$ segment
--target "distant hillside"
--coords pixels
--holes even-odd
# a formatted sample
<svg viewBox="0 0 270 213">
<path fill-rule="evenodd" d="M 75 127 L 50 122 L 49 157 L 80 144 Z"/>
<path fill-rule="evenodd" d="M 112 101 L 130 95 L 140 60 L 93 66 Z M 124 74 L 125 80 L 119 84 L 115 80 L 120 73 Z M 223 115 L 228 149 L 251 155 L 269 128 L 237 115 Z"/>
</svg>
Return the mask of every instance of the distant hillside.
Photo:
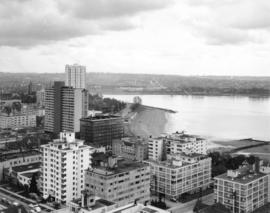
<svg viewBox="0 0 270 213">
<path fill-rule="evenodd" d="M 108 73 L 87 73 L 87 84 L 90 91 L 99 93 L 114 93 L 163 94 L 214 95 L 270 95 L 270 77 L 240 77 L 218 76 L 189 76 L 167 75 L 130 74 Z M 39 87 L 46 85 L 58 80 L 64 80 L 64 73 L 0 73 L 0 88 L 16 88 L 20 87 L 24 88 L 31 81 Z"/>
</svg>

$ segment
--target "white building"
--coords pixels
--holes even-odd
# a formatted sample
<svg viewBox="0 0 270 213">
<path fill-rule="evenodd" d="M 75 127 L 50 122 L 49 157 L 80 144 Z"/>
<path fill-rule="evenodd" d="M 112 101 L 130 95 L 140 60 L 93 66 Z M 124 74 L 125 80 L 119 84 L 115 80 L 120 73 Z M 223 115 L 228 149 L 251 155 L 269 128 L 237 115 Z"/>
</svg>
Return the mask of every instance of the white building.
<svg viewBox="0 0 270 213">
<path fill-rule="evenodd" d="M 86 68 L 87 67 L 76 64 L 73 64 L 75 65 L 67 65 L 65 66 L 66 78 L 65 85 L 71 87 L 76 88 L 85 89 L 86 85 L 85 83 L 86 77 Z"/>
<path fill-rule="evenodd" d="M 151 160 L 157 161 L 161 161 L 164 154 L 166 154 L 166 145 L 163 137 L 155 138 L 151 138 L 151 136 L 148 140 L 148 158 Z"/>
<path fill-rule="evenodd" d="M 172 154 L 180 153 L 184 152 L 185 153 L 193 153 L 206 154 L 207 152 L 207 141 L 204 139 L 200 137 L 198 137 L 194 135 L 190 135 L 186 134 L 183 132 L 177 132 L 172 134 L 164 136 L 164 140 L 166 144 L 168 152 Z"/>
<path fill-rule="evenodd" d="M 23 114 L 19 113 L 21 114 L 11 114 L 9 115 L 5 114 L 1 114 L 0 117 L 0 128 L 13 128 L 30 127 L 35 127 L 36 125 L 36 115 L 34 114 Z"/>
<path fill-rule="evenodd" d="M 84 174 L 85 170 L 89 168 L 90 164 L 90 157 L 91 147 L 84 145 L 84 141 L 75 139 L 75 133 L 69 133 L 65 132 L 60 134 L 60 139 L 55 140 L 47 145 L 42 145 L 42 155 L 43 159 L 42 174 L 41 186 L 44 198 L 49 196 L 49 195 L 55 198 L 56 202 L 66 203 L 70 201 L 81 197 L 81 192 L 84 188 L 85 184 Z"/>
<path fill-rule="evenodd" d="M 267 204 L 269 200 L 269 179 L 268 175 L 261 173 L 249 165 L 245 164 L 236 170 L 228 170 L 227 173 L 215 177 L 215 201 L 222 204 L 228 208 L 231 212 L 236 213 L 249 213 L 253 212 L 257 209 Z"/>
<path fill-rule="evenodd" d="M 186 193 L 191 193 L 200 191 L 200 189 L 205 189 L 210 186 L 211 180 L 211 159 L 206 156 L 199 154 L 192 154 L 188 155 L 182 154 L 177 154 L 173 155 L 169 155 L 168 160 L 164 161 L 149 161 L 151 174 L 151 192 L 155 194 L 164 194 L 167 198 L 174 199 L 178 199 L 181 194 Z"/>
<path fill-rule="evenodd" d="M 205 139 L 192 135 L 185 134 L 184 132 L 176 132 L 176 133 L 165 135 L 163 135 L 157 138 L 149 138 L 148 147 L 148 153 L 149 159 L 157 161 L 159 161 L 165 158 L 166 154 L 171 154 L 192 153 L 196 153 L 205 155 L 207 152 L 207 142 Z"/>
</svg>

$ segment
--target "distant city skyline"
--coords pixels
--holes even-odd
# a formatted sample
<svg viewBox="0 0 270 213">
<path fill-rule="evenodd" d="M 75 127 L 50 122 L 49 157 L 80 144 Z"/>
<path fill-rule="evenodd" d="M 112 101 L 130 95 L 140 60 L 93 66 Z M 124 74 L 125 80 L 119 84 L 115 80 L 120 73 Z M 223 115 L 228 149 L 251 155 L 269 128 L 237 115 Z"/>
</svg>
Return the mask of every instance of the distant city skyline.
<svg viewBox="0 0 270 213">
<path fill-rule="evenodd" d="M 4 0 L 0 2 L 0 57 L 0 72 L 15 72 L 59 73 L 64 72 L 64 65 L 77 63 L 86 66 L 87 72 L 134 73 L 155 74 L 245 76 L 270 76 L 269 68 L 270 42 L 270 2 L 266 0 L 223 0 L 219 1 L 213 0 L 147 0 L 141 1 L 131 0 L 78 1 L 64 0 L 32 1 Z"/>
</svg>

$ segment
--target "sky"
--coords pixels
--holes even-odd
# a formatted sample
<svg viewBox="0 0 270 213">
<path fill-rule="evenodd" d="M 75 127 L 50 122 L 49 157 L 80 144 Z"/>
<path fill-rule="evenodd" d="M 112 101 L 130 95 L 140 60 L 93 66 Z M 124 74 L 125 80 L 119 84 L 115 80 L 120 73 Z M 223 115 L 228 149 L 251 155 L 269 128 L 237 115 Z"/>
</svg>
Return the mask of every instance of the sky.
<svg viewBox="0 0 270 213">
<path fill-rule="evenodd" d="M 0 0 L 0 72 L 35 72 L 39 73 L 48 72 L 64 72 L 65 64 L 78 63 L 87 66 L 87 72 L 142 73 L 153 74 L 210 75 L 270 76 L 270 0 L 265 0 Z"/>
</svg>

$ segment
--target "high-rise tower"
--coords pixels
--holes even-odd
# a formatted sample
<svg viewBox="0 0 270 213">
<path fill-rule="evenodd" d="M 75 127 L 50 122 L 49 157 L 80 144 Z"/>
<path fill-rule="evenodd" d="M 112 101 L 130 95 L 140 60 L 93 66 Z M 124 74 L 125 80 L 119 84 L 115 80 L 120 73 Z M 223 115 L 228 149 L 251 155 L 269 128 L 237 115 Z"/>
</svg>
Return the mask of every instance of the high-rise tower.
<svg viewBox="0 0 270 213">
<path fill-rule="evenodd" d="M 75 88 L 78 88 L 85 89 L 86 85 L 85 83 L 86 77 L 86 68 L 87 67 L 83 66 L 77 64 L 73 64 L 75 65 L 67 65 L 65 66 L 66 80 L 65 85 L 68 86 Z"/>
<path fill-rule="evenodd" d="M 64 82 L 54 82 L 54 86 L 50 88 L 46 89 L 45 96 L 45 131 L 54 133 L 58 134 L 58 133 L 63 131 L 76 132 L 80 132 L 80 119 L 87 116 L 88 102 L 88 94 L 87 90 L 75 88 L 64 86 Z"/>
</svg>

